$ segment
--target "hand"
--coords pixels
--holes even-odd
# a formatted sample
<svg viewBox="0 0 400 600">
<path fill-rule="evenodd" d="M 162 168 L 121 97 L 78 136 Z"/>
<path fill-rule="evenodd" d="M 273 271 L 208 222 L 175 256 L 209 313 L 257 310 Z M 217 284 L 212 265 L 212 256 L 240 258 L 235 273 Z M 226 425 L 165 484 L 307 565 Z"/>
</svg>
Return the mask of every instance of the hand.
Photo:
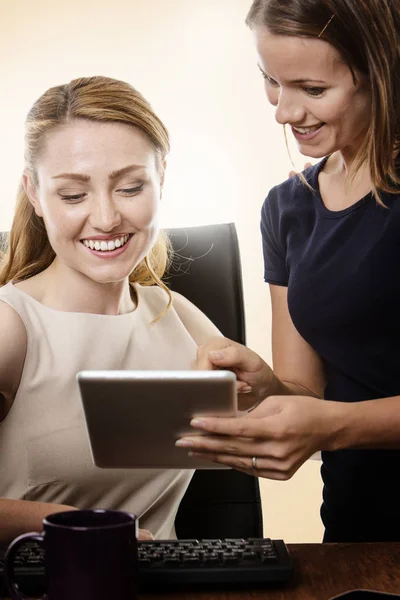
<svg viewBox="0 0 400 600">
<path fill-rule="evenodd" d="M 289 178 L 295 176 L 297 173 L 298 172 L 294 170 L 290 170 L 292 171 L 289 171 Z M 306 162 L 304 165 L 304 170 L 312 166 L 312 163 L 310 162 Z"/>
<path fill-rule="evenodd" d="M 143 529 L 139 529 L 138 532 L 138 539 L 141 540 L 153 540 L 154 538 L 152 534 L 149 530 Z"/>
<path fill-rule="evenodd" d="M 193 455 L 243 471 L 250 474 L 277 480 L 288 480 L 308 458 L 317 451 L 323 449 L 334 449 L 335 437 L 340 428 L 340 417 L 343 403 L 326 401 L 307 396 L 270 396 L 251 412 L 240 418 L 208 418 L 194 419 L 191 423 L 193 427 L 212 435 L 188 436 L 176 442 L 177 446 L 188 448 Z M 256 471 L 252 466 L 252 457 L 256 457 Z"/>
<path fill-rule="evenodd" d="M 211 338 L 208 343 L 199 347 L 197 351 L 197 356 L 192 365 L 193 369 L 202 370 L 224 369 L 233 371 L 236 375 L 238 381 L 237 386 L 238 392 L 246 395 L 249 405 L 253 405 L 265 398 L 271 391 L 275 377 L 272 370 L 259 355 L 248 348 L 227 338 L 219 337 Z"/>
</svg>

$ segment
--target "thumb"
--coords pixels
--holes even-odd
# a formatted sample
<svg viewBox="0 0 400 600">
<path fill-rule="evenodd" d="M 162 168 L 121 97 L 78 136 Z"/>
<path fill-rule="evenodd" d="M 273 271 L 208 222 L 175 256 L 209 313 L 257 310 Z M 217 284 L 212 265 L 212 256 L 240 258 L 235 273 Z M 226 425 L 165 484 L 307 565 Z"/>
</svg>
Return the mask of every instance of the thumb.
<svg viewBox="0 0 400 600">
<path fill-rule="evenodd" d="M 248 371 L 252 372 L 258 370 L 261 358 L 255 353 L 246 347 L 241 345 L 236 345 L 234 346 L 228 346 L 222 349 L 208 352 L 208 358 L 211 363 L 221 368 L 222 367 L 243 371 Z"/>
<path fill-rule="evenodd" d="M 154 538 L 152 534 L 149 530 L 143 529 L 139 529 L 138 532 L 138 539 L 141 540 L 153 540 Z"/>
</svg>

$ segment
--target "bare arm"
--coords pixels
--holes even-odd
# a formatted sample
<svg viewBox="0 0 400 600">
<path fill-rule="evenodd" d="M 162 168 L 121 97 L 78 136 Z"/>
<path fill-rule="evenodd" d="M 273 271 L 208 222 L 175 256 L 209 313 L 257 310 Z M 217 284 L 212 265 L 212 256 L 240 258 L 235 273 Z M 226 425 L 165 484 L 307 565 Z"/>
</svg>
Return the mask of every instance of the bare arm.
<svg viewBox="0 0 400 600">
<path fill-rule="evenodd" d="M 234 371 L 238 379 L 238 390 L 247 392 L 246 397 L 242 394 L 239 406 L 243 409 L 254 407 L 266 397 L 278 395 L 308 395 L 318 398 L 322 397 L 325 384 L 323 364 L 319 356 L 300 335 L 294 326 L 289 313 L 287 303 L 287 288 L 271 284 L 272 318 L 273 371 L 256 353 L 236 342 L 220 336 L 211 338 L 199 348 L 195 368 L 200 369 L 226 368 Z"/>
<path fill-rule="evenodd" d="M 0 421 L 4 420 L 13 402 L 18 389 L 23 369 L 27 347 L 27 340 L 25 327 L 21 319 L 12 307 L 0 301 L 0 321 L 1 325 L 0 340 Z M 8 543 L 17 536 L 23 533 L 42 530 L 42 520 L 49 514 L 77 509 L 69 505 L 4 498 L 0 498 L 0 543 Z M 152 539 L 152 534 L 146 530 L 139 529 L 139 539 Z"/>
<path fill-rule="evenodd" d="M 272 393 L 278 395 L 307 395 L 322 398 L 325 385 L 325 377 L 323 363 L 320 357 L 300 335 L 294 325 L 288 310 L 287 293 L 287 288 L 275 285 L 270 285 L 272 313 L 272 342 L 273 368 L 276 379 L 276 388 Z"/>
<path fill-rule="evenodd" d="M 22 320 L 12 307 L 0 301 L 0 321 L 1 325 L 0 350 L 0 420 L 4 420 L 13 402 L 19 386 L 25 358 L 27 345 L 26 331 Z M 2 498 L 0 498 L 0 542 L 8 542 L 19 534 L 33 530 L 37 531 L 42 529 L 42 519 L 50 513 L 70 509 L 71 507 L 61 505 Z"/>
<path fill-rule="evenodd" d="M 268 390 L 267 397 L 253 411 L 238 419 L 210 418 L 201 419 L 193 426 L 218 437 L 197 436 L 180 441 L 176 444 L 187 447 L 194 453 L 212 454 L 214 461 L 252 473 L 252 456 L 258 457 L 258 475 L 275 479 L 287 479 L 292 476 L 305 460 L 318 450 L 335 450 L 349 448 L 377 448 L 381 449 L 400 448 L 400 396 L 356 402 L 321 401 L 325 384 L 323 364 L 319 356 L 298 333 L 293 324 L 287 306 L 287 289 L 271 285 L 273 321 L 273 354 L 274 372 L 268 370 L 266 364 L 250 350 L 226 340 L 223 352 L 227 359 L 224 366 L 238 368 L 248 384 L 253 376 L 259 391 L 263 387 Z"/>
<path fill-rule="evenodd" d="M 0 302 L 0 321 L 1 325 L 0 342 L 0 422 L 4 419 L 10 409 L 19 385 L 23 368 L 25 358 L 27 341 L 25 327 L 21 319 L 12 307 L 3 302 Z"/>
<path fill-rule="evenodd" d="M 400 396 L 389 398 L 383 398 L 353 403 L 336 402 L 333 411 L 326 412 L 328 420 L 326 438 L 329 442 L 321 449 L 366 448 L 400 448 Z M 279 381 L 289 390 L 290 395 L 305 395 L 317 397 L 323 397 L 325 382 L 323 363 L 317 353 L 307 344 L 294 327 L 288 310 L 287 299 L 287 288 L 276 286 L 270 286 L 273 318 L 272 340 L 274 372 Z M 337 433 L 332 437 L 332 431 Z"/>
<path fill-rule="evenodd" d="M 42 520 L 49 514 L 71 510 L 75 508 L 65 505 L 2 498 L 0 500 L 0 543 L 8 543 L 20 534 L 34 531 L 39 532 L 43 530 Z"/>
</svg>

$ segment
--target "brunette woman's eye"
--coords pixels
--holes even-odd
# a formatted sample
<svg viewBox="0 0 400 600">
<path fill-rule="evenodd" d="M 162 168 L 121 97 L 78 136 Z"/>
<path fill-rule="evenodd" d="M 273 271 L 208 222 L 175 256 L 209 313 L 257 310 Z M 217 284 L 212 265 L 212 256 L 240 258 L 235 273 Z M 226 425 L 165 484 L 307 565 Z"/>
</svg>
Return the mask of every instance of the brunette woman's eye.
<svg viewBox="0 0 400 600">
<path fill-rule="evenodd" d="M 263 71 L 259 65 L 258 66 L 258 67 L 260 71 L 263 78 L 272 86 L 279 86 L 278 82 L 272 78 Z"/>
<path fill-rule="evenodd" d="M 279 86 L 278 82 L 263 72 L 261 72 L 263 77 L 268 83 L 270 85 L 275 87 Z"/>
<path fill-rule="evenodd" d="M 302 89 L 309 95 L 313 97 L 319 97 L 323 95 L 326 90 L 326 88 L 320 87 L 303 87 Z"/>
</svg>

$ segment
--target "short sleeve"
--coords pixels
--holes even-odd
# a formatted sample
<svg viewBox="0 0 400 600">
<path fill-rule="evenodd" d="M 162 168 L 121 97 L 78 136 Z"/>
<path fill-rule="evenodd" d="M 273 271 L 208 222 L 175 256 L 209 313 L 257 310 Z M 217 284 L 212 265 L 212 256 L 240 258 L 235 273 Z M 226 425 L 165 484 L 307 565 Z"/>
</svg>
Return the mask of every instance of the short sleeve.
<svg viewBox="0 0 400 600">
<path fill-rule="evenodd" d="M 261 213 L 261 228 L 264 262 L 264 280 L 268 283 L 284 286 L 287 286 L 289 277 L 286 261 L 285 241 L 281 239 L 280 228 L 280 219 L 275 194 L 276 187 L 268 195 L 263 205 Z"/>
</svg>

